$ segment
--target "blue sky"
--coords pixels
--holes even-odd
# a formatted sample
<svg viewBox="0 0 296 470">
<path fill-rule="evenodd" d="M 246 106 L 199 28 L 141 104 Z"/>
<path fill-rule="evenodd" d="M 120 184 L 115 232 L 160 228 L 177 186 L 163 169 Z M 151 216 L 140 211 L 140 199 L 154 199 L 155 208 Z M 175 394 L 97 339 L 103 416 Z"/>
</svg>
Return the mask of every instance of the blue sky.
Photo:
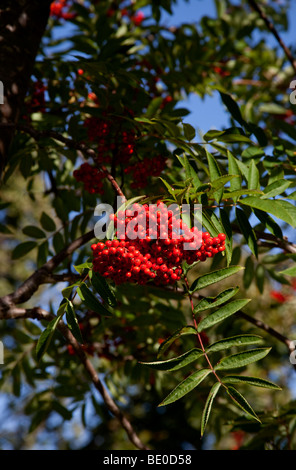
<svg viewBox="0 0 296 470">
<path fill-rule="evenodd" d="M 186 120 L 196 127 L 200 128 L 203 134 L 212 128 L 219 129 L 229 125 L 228 115 L 224 110 L 217 91 L 212 97 L 207 96 L 203 101 L 199 96 L 192 94 L 186 102 L 187 109 L 191 111 Z M 165 14 L 162 15 L 162 21 L 171 26 L 186 22 L 199 22 L 200 18 L 205 15 L 215 17 L 217 16 L 215 4 L 215 0 L 189 0 L 188 2 L 181 0 L 173 8 L 173 15 Z M 285 32 L 280 32 L 281 37 L 290 48 L 293 44 L 296 49 L 296 1 L 292 0 L 288 19 L 289 23 L 289 31 Z M 273 47 L 279 47 L 277 42 L 273 35 L 267 31 L 265 38 L 268 43 Z M 239 4 L 242 2 L 236 2 Z"/>
<path fill-rule="evenodd" d="M 211 96 L 206 96 L 203 100 L 197 94 L 193 94 L 183 103 L 179 104 L 184 108 L 184 104 L 191 113 L 184 121 L 188 122 L 196 128 L 201 130 L 202 134 L 211 129 L 221 129 L 226 126 L 229 126 L 229 113 L 225 112 L 218 93 L 218 91 Z M 174 26 L 186 22 L 190 23 L 194 22 L 198 23 L 203 16 L 216 17 L 216 11 L 215 0 L 178 0 L 177 4 L 172 7 L 173 14 L 171 16 L 162 9 L 161 22 L 169 26 Z M 289 32 L 280 32 L 281 37 L 289 47 L 295 44 L 296 36 L 296 0 L 291 0 L 291 4 L 289 16 Z M 280 47 L 271 33 L 267 31 L 264 35 L 265 40 L 273 47 Z M 65 31 L 66 25 L 56 29 L 55 34 L 56 38 L 63 37 L 68 37 Z M 66 41 L 60 46 L 63 50 L 67 44 L 71 44 Z"/>
</svg>

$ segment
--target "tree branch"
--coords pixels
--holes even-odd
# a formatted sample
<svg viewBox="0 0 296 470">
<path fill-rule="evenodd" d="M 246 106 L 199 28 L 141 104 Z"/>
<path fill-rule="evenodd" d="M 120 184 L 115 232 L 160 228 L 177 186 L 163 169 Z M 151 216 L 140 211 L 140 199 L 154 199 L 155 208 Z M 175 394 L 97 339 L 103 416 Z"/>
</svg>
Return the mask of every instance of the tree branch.
<svg viewBox="0 0 296 470">
<path fill-rule="evenodd" d="M 130 422 L 118 407 L 100 380 L 94 367 L 79 343 L 74 337 L 64 322 L 61 319 L 57 326 L 57 328 L 62 334 L 68 343 L 71 344 L 89 377 L 97 390 L 101 395 L 105 404 L 112 415 L 116 417 L 127 434 L 129 439 L 135 446 L 137 448 L 141 450 L 149 450 L 149 448 L 144 445 L 137 435 Z M 56 317 L 49 312 L 41 308 L 37 307 L 30 309 L 12 307 L 5 312 L 0 313 L 0 319 L 14 319 L 29 318 L 49 321 Z"/>
<path fill-rule="evenodd" d="M 269 248 L 275 247 L 283 249 L 286 253 L 296 254 L 296 244 L 293 243 L 288 240 L 287 237 L 279 238 L 274 235 L 270 233 L 268 233 L 258 230 L 254 229 L 257 239 L 260 239 L 271 242 L 268 246 L 271 247 Z M 241 230 L 239 226 L 232 224 L 232 227 L 233 231 L 240 234 Z"/>
<path fill-rule="evenodd" d="M 40 285 L 48 282 L 52 282 L 52 273 L 60 264 L 63 261 L 80 247 L 88 242 L 95 237 L 93 230 L 75 240 L 53 257 L 37 270 L 18 288 L 12 293 L 0 298 L 0 311 L 8 310 L 13 306 L 28 301 L 38 289 Z"/>
<path fill-rule="evenodd" d="M 296 62 L 290 50 L 286 45 L 281 38 L 272 22 L 269 19 L 265 13 L 255 0 L 247 0 L 251 7 L 256 11 L 257 11 L 261 18 L 265 23 L 270 32 L 272 33 L 285 53 L 285 54 L 287 58 L 291 64 L 295 73 L 296 73 Z"/>
<path fill-rule="evenodd" d="M 293 341 L 289 340 L 288 338 L 277 331 L 262 321 L 255 318 L 241 311 L 240 311 L 236 313 L 236 316 L 245 320 L 253 324 L 260 329 L 264 330 L 266 332 L 281 342 L 286 345 L 290 353 L 294 351 L 296 349 Z"/>
<path fill-rule="evenodd" d="M 28 87 L 39 45 L 48 21 L 51 0 L 1 0 L 0 11 L 0 79 L 3 84 L 4 90 L 4 103 L 0 105 L 0 123 L 17 123 Z M 0 176 L 4 169 L 7 159 L 8 150 L 13 137 L 14 127 L 7 127 L 0 135 Z"/>
<path fill-rule="evenodd" d="M 78 150 L 88 157 L 95 158 L 97 157 L 97 153 L 92 149 L 85 145 L 85 144 L 66 137 L 56 131 L 48 130 L 39 131 L 30 126 L 26 125 L 18 125 L 3 123 L 0 127 L 12 127 L 20 131 L 27 133 L 37 141 L 43 138 L 49 137 L 54 139 L 64 144 L 69 148 L 73 149 Z M 105 173 L 106 177 L 113 187 L 116 193 L 120 196 L 126 201 L 126 198 L 118 183 L 112 175 L 103 164 L 100 169 Z"/>
</svg>

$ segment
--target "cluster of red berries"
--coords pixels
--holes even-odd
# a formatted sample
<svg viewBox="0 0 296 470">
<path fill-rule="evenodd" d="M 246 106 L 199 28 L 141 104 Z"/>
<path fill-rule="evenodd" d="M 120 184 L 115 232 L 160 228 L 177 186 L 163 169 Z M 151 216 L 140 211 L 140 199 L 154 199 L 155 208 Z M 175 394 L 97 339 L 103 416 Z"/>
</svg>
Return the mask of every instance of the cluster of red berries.
<svg viewBox="0 0 296 470">
<path fill-rule="evenodd" d="M 117 285 L 127 282 L 145 284 L 152 279 L 156 285 L 170 285 L 181 279 L 183 271 L 182 266 L 183 261 L 190 265 L 197 260 L 204 261 L 225 250 L 225 234 L 221 233 L 216 237 L 212 238 L 208 232 L 202 233 L 195 227 L 190 229 L 182 219 L 175 216 L 173 211 L 167 210 L 167 206 L 159 200 L 157 205 L 144 205 L 134 204 L 131 209 L 120 211 L 110 219 L 113 220 L 117 238 L 92 245 L 93 257 L 93 269 L 105 277 L 112 279 Z M 168 219 L 164 224 L 164 217 Z"/>
<path fill-rule="evenodd" d="M 45 95 L 46 87 L 41 80 L 36 80 L 32 85 L 33 89 L 30 100 L 26 103 L 26 110 L 28 114 L 33 114 L 31 113 L 39 112 L 44 113 L 45 111 L 46 104 L 45 103 Z"/>
<path fill-rule="evenodd" d="M 145 18 L 145 16 L 143 12 L 141 11 L 139 11 L 130 17 L 130 18 L 132 22 L 133 22 L 135 26 L 140 26 L 143 21 Z"/>
<path fill-rule="evenodd" d="M 85 190 L 92 194 L 103 194 L 103 180 L 105 177 L 105 173 L 96 167 L 92 166 L 88 163 L 83 163 L 80 168 L 74 171 L 73 175 L 78 182 L 83 182 Z"/>
<path fill-rule="evenodd" d="M 152 158 L 151 159 L 147 158 L 142 161 L 136 163 L 125 168 L 124 172 L 131 175 L 133 180 L 131 184 L 131 188 L 136 189 L 145 188 L 148 184 L 148 180 L 150 176 L 158 177 L 166 167 L 166 158 L 161 155 L 157 155 Z"/>
<path fill-rule="evenodd" d="M 165 108 L 166 105 L 173 101 L 173 97 L 169 95 L 168 95 L 164 97 L 162 102 L 160 106 L 161 109 Z"/>
<path fill-rule="evenodd" d="M 70 4 L 69 0 L 57 0 L 53 1 L 50 7 L 50 15 L 53 16 L 58 19 L 63 19 L 67 20 L 72 19 L 77 15 L 75 13 L 71 13 L 68 11 L 71 5 Z"/>
<path fill-rule="evenodd" d="M 121 17 L 128 17 L 132 23 L 136 26 L 140 26 L 144 19 L 145 19 L 145 15 L 142 11 L 138 11 L 134 14 L 133 14 L 126 8 L 122 8 L 120 11 Z M 117 10 L 115 7 L 112 7 L 108 9 L 107 14 L 108 17 L 111 17 L 116 14 Z"/>
<path fill-rule="evenodd" d="M 97 163 L 111 163 L 113 153 L 116 163 L 120 163 L 127 164 L 135 152 L 135 134 L 134 130 L 125 130 L 121 129 L 121 123 L 112 122 L 112 123 L 106 120 L 94 117 L 91 117 L 85 120 L 84 125 L 87 130 L 88 139 L 93 142 L 97 142 L 98 147 L 97 148 L 98 152 Z"/>
</svg>

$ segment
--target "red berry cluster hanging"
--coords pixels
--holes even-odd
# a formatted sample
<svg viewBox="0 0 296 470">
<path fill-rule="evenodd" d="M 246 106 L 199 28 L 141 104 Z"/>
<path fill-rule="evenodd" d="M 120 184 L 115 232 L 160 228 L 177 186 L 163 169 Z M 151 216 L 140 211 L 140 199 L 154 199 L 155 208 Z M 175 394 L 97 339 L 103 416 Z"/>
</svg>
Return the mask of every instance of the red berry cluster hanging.
<svg viewBox="0 0 296 470">
<path fill-rule="evenodd" d="M 30 97 L 28 101 L 26 101 L 26 116 L 23 116 L 27 119 L 27 115 L 34 113 L 40 112 L 41 113 L 45 113 L 46 107 L 45 95 L 46 87 L 41 80 L 34 81 L 31 86 L 32 92 L 30 93 Z"/>
<path fill-rule="evenodd" d="M 103 194 L 103 180 L 105 176 L 104 172 L 93 166 L 88 163 L 83 163 L 81 167 L 73 172 L 73 175 L 78 182 L 83 182 L 85 190 L 92 194 L 98 193 L 99 194 Z"/>
<path fill-rule="evenodd" d="M 85 120 L 84 125 L 86 128 L 89 141 L 97 143 L 98 156 L 95 162 L 107 164 L 112 162 L 113 157 L 116 164 L 127 164 L 134 154 L 135 150 L 135 144 L 136 136 L 134 130 L 132 129 L 127 130 L 123 128 L 121 120 L 113 120 L 112 122 L 108 120 L 95 117 L 90 117 Z"/>
<path fill-rule="evenodd" d="M 63 19 L 67 20 L 72 19 L 77 15 L 75 13 L 71 13 L 68 11 L 72 3 L 68 0 L 56 0 L 51 3 L 50 10 L 50 15 L 53 16 L 58 19 Z"/>
<path fill-rule="evenodd" d="M 183 272 L 181 264 L 185 261 L 190 265 L 197 260 L 204 261 L 225 250 L 225 234 L 221 233 L 216 237 L 212 238 L 208 232 L 202 233 L 195 227 L 190 229 L 182 219 L 175 217 L 173 211 L 168 211 L 165 203 L 159 202 L 155 206 L 134 204 L 132 210 L 119 211 L 117 215 L 112 217 L 116 231 L 117 238 L 92 245 L 93 255 L 93 270 L 112 280 L 117 284 L 128 282 L 145 284 L 152 279 L 156 285 L 166 285 L 173 284 L 180 279 Z M 167 217 L 167 224 L 164 224 L 165 217 Z M 191 244 L 189 250 L 187 244 Z"/>
<path fill-rule="evenodd" d="M 142 161 L 136 163 L 125 168 L 124 172 L 131 175 L 133 181 L 130 185 L 131 189 L 136 189 L 145 188 L 148 184 L 148 180 L 150 176 L 158 177 L 166 167 L 166 158 L 161 155 L 157 155 L 152 158 L 146 158 Z"/>
</svg>

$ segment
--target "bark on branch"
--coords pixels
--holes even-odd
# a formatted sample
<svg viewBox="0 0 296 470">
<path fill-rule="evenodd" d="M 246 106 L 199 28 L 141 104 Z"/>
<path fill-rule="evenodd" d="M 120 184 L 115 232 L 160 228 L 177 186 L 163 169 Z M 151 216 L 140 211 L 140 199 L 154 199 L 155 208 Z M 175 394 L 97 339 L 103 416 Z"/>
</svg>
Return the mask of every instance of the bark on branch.
<svg viewBox="0 0 296 470">
<path fill-rule="evenodd" d="M 17 123 L 28 87 L 38 49 L 48 21 L 51 0 L 1 0 L 0 11 L 0 81 L 2 82 L 4 90 L 4 103 L 0 105 L 0 123 Z M 13 137 L 14 131 L 14 127 L 8 127 L 0 129 L 0 177 L 4 169 L 10 145 Z"/>
<path fill-rule="evenodd" d="M 15 305 L 23 303 L 30 299 L 38 289 L 40 285 L 48 282 L 52 283 L 52 273 L 64 260 L 79 248 L 94 238 L 94 232 L 92 229 L 91 231 L 83 235 L 79 238 L 75 240 L 53 257 L 37 270 L 17 289 L 12 293 L 0 298 L 0 311 L 6 311 Z"/>
<path fill-rule="evenodd" d="M 270 32 L 271 32 L 276 39 L 283 50 L 287 58 L 291 64 L 293 68 L 295 73 L 296 73 L 296 62 L 291 52 L 291 51 L 284 42 L 277 31 L 277 30 L 274 25 L 271 21 L 267 16 L 259 4 L 254 0 L 247 0 L 250 6 L 259 14 L 261 18 L 265 23 Z"/>
</svg>

